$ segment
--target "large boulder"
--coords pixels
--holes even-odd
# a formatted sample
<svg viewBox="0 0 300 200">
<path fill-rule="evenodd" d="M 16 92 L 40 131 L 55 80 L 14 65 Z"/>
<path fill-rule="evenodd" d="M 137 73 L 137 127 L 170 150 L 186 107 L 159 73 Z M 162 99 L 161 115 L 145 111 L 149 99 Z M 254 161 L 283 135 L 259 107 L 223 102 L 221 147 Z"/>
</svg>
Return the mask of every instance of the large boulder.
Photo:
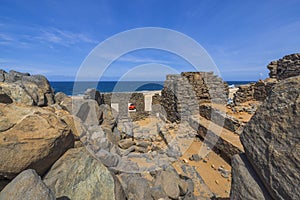
<svg viewBox="0 0 300 200">
<path fill-rule="evenodd" d="M 244 154 L 239 155 L 239 153 L 232 158 L 232 177 L 231 190 L 230 199 L 233 200 L 249 199 L 253 200 L 262 199 L 271 199 L 271 198 L 256 173 L 251 166 L 251 165 Z"/>
<path fill-rule="evenodd" d="M 88 126 L 92 126 L 99 125 L 100 123 L 100 109 L 98 104 L 95 100 L 89 99 L 85 100 L 81 99 L 73 99 L 72 102 L 72 114 L 73 114 L 80 118 L 85 125 Z"/>
<path fill-rule="evenodd" d="M 52 105 L 54 102 L 54 96 L 53 91 L 50 85 L 48 80 L 44 76 L 40 75 L 34 75 L 30 76 L 30 74 L 17 72 L 12 70 L 8 73 L 2 70 L 0 71 L 1 76 L 0 81 L 0 94 L 6 94 L 15 102 L 19 102 L 28 105 L 35 105 L 39 106 Z"/>
<path fill-rule="evenodd" d="M 44 178 L 45 183 L 55 194 L 57 198 L 66 197 L 73 200 L 80 199 L 90 200 L 94 199 L 117 200 L 125 199 L 125 195 L 122 189 L 120 184 L 117 179 L 105 166 L 90 155 L 86 149 L 83 147 L 68 150 L 52 167 L 49 171 Z"/>
<path fill-rule="evenodd" d="M 20 84 L 16 83 L 12 83 L 0 82 L 0 96 L 2 96 L 1 100 L 0 98 L 0 103 L 10 103 L 14 102 L 21 103 L 27 105 L 34 105 L 34 101 L 33 99 L 28 93 Z M 10 100 L 10 101 L 8 100 L 9 98 Z M 4 98 L 5 97 L 7 98 Z"/>
<path fill-rule="evenodd" d="M 70 129 L 51 109 L 14 104 L 4 105 L 6 104 L 0 104 L 0 152 L 1 156 L 0 159 L 0 178 L 12 179 L 22 171 L 29 168 L 36 170 L 39 175 L 43 175 L 60 156 L 68 149 L 74 145 L 74 138 Z"/>
<path fill-rule="evenodd" d="M 54 200 L 56 199 L 52 191 L 46 186 L 38 175 L 34 170 L 30 169 L 26 170 L 21 173 L 14 179 L 1 191 L 0 195 L 0 199 L 3 200 L 22 200 L 26 199 L 43 200 Z"/>
<path fill-rule="evenodd" d="M 299 199 L 300 195 L 300 175 L 299 171 L 300 161 L 300 150 L 299 152 L 300 136 L 300 76 L 285 79 L 274 86 L 270 94 L 259 108 L 246 126 L 241 136 L 241 140 L 245 150 L 246 155 L 248 159 L 273 198 L 278 199 Z"/>
</svg>

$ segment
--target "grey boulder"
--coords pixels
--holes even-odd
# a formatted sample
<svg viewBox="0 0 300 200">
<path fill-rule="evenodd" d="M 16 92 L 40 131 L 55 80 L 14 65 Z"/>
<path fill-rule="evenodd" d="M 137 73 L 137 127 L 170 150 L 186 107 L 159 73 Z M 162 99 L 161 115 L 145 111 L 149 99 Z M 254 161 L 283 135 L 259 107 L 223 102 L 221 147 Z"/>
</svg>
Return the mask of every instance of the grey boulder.
<svg viewBox="0 0 300 200">
<path fill-rule="evenodd" d="M 15 178 L 1 191 L 0 195 L 0 199 L 3 200 L 22 200 L 26 199 L 43 200 L 54 200 L 56 199 L 52 191 L 45 185 L 41 179 L 34 170 L 30 169 L 26 170 L 21 173 Z"/>
<path fill-rule="evenodd" d="M 52 167 L 49 171 L 44 178 L 45 183 L 55 194 L 56 198 L 67 197 L 73 200 L 82 199 L 89 200 L 96 199 L 103 200 L 101 199 L 110 200 L 125 200 L 125 196 L 120 184 L 117 178 L 101 163 L 90 155 L 87 150 L 83 147 L 79 148 L 71 149 L 66 152 Z"/>
<path fill-rule="evenodd" d="M 241 140 L 247 157 L 250 162 L 273 198 L 278 199 L 299 199 L 300 195 L 300 175 L 299 171 L 300 161 L 300 149 L 299 151 L 300 138 L 300 76 L 297 76 L 286 79 L 275 85 L 270 94 L 260 107 L 258 109 L 246 126 L 241 136 Z"/>
</svg>

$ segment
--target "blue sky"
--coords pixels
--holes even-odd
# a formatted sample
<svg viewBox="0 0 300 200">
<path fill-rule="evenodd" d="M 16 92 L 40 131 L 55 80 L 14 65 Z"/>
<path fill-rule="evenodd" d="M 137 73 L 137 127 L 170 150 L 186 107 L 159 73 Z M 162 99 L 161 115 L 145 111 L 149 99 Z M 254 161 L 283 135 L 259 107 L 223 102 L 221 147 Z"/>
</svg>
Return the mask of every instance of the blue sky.
<svg viewBox="0 0 300 200">
<path fill-rule="evenodd" d="M 194 39 L 206 49 L 218 67 L 224 80 L 256 80 L 268 77 L 268 71 L 266 67 L 269 62 L 280 58 L 287 54 L 295 53 L 300 51 L 300 0 L 267 0 L 263 1 L 217 0 L 186 0 L 178 1 L 174 0 L 116 1 L 112 0 L 102 1 L 76 1 L 72 0 L 58 1 L 29 1 L 0 0 L 0 68 L 10 71 L 10 69 L 44 75 L 51 80 L 73 80 L 81 64 L 86 57 L 99 43 L 116 34 L 130 29 L 144 27 L 162 27 L 178 31 Z M 192 69 L 187 62 L 177 56 L 170 53 L 157 50 L 140 50 L 123 56 L 113 63 L 110 69 L 105 75 L 104 80 L 118 79 L 124 73 L 134 67 L 151 63 L 158 63 L 170 66 L 178 71 L 188 71 Z M 156 70 L 153 74 L 157 74 L 160 80 L 165 71 L 160 72 Z"/>
</svg>

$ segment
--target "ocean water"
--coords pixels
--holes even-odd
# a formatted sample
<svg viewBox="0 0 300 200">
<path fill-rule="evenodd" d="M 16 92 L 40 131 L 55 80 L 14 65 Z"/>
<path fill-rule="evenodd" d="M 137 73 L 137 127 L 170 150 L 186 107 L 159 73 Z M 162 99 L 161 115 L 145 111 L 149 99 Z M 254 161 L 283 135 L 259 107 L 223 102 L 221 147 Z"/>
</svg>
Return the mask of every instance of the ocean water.
<svg viewBox="0 0 300 200">
<path fill-rule="evenodd" d="M 145 91 L 149 91 L 162 90 L 163 88 L 164 83 L 163 81 L 151 82 L 136 81 L 120 82 L 114 81 L 92 82 L 78 82 L 76 83 L 76 87 L 74 87 L 74 82 L 54 82 L 56 81 L 50 82 L 50 83 L 53 89 L 54 87 L 55 92 L 62 92 L 68 95 L 83 95 L 87 88 L 95 88 L 96 85 L 98 90 L 102 92 L 124 92 Z M 232 85 L 239 86 L 237 85 L 247 84 L 254 81 L 227 81 L 228 85 Z"/>
</svg>

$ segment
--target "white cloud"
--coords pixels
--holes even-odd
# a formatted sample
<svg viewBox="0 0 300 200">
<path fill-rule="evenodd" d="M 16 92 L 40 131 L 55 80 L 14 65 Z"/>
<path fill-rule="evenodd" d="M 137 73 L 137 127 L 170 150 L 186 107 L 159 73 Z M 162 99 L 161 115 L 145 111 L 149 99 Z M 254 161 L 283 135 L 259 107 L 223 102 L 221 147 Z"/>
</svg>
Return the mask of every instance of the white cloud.
<svg viewBox="0 0 300 200">
<path fill-rule="evenodd" d="M 0 33 L 0 40 L 8 42 L 13 41 L 14 41 L 13 37 L 9 36 L 11 35 Z"/>
<path fill-rule="evenodd" d="M 166 60 L 168 59 L 162 60 L 164 59 L 158 59 L 146 57 L 140 56 L 136 56 L 128 54 L 120 57 L 116 60 L 115 61 L 125 62 L 136 63 L 156 63 L 171 64 L 175 64 L 170 60 Z M 106 53 L 98 56 L 102 59 L 114 61 L 115 58 L 119 56 L 118 55 L 110 54 Z"/>
<path fill-rule="evenodd" d="M 40 30 L 40 34 L 39 34 L 34 38 L 44 42 L 56 44 L 65 46 L 69 46 L 75 44 L 81 43 L 82 42 L 87 43 L 96 44 L 100 43 L 97 40 L 93 39 L 87 35 L 82 33 L 78 33 L 62 30 L 55 28 L 48 28 Z"/>
<path fill-rule="evenodd" d="M 70 46 L 75 44 L 84 43 L 94 44 L 98 44 L 99 42 L 87 34 L 85 33 L 72 32 L 67 30 L 63 30 L 53 27 L 28 26 L 24 25 L 18 25 L 6 24 L 0 23 L 0 27 L 2 27 L 0 34 L 0 44 L 5 45 L 13 45 L 15 48 L 17 44 L 19 48 L 19 46 L 24 46 L 25 42 L 27 44 L 34 45 L 37 41 L 48 44 L 49 46 L 54 45 Z M 22 28 L 22 32 L 17 32 L 14 30 L 18 30 Z"/>
</svg>

